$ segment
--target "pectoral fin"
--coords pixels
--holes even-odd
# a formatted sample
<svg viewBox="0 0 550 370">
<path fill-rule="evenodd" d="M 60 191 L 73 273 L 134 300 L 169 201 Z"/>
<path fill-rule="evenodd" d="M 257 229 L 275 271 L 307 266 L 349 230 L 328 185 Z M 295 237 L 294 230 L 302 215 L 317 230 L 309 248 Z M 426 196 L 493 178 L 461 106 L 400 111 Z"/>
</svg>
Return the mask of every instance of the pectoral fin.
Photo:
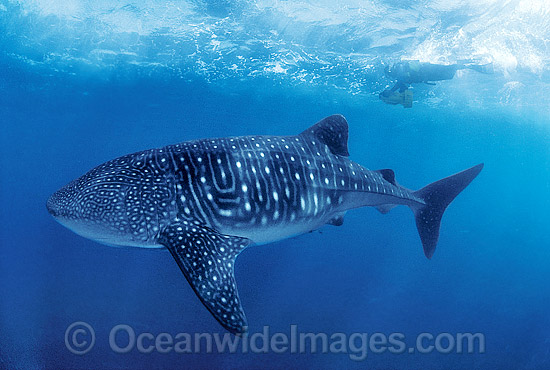
<svg viewBox="0 0 550 370">
<path fill-rule="evenodd" d="M 232 333 L 237 335 L 246 332 L 247 321 L 238 295 L 234 274 L 234 263 L 237 255 L 252 242 L 248 239 L 234 236 L 227 236 L 196 222 L 182 220 L 169 225 L 160 235 L 159 242 L 168 249 L 176 261 L 193 289 L 202 302 L 222 326 Z"/>
</svg>

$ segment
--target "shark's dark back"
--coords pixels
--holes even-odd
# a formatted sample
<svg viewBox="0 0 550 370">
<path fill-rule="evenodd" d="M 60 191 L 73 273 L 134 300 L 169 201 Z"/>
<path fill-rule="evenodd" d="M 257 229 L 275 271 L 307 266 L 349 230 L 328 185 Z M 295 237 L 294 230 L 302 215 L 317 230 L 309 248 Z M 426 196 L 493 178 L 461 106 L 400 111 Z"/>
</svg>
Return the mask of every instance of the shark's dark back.
<svg viewBox="0 0 550 370">
<path fill-rule="evenodd" d="M 177 194 L 176 199 L 178 207 L 184 217 L 196 217 L 210 225 L 217 226 L 248 227 L 252 224 L 266 225 L 275 223 L 290 222 L 305 217 L 319 215 L 325 211 L 325 205 L 332 205 L 339 200 L 338 194 L 343 190 L 342 183 L 346 184 L 351 174 L 350 163 L 347 159 L 332 153 L 326 145 L 312 137 L 296 136 L 279 137 L 273 136 L 246 136 L 242 137 L 200 140 L 167 147 L 168 151 L 172 154 L 176 169 Z"/>
</svg>

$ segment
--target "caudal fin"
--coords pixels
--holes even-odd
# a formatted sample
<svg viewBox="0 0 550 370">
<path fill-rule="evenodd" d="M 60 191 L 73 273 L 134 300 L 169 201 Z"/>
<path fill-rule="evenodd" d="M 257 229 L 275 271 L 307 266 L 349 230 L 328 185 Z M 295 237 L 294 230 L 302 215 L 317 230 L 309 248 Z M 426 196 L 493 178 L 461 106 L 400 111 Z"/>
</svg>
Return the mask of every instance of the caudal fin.
<svg viewBox="0 0 550 370">
<path fill-rule="evenodd" d="M 480 164 L 471 168 L 428 185 L 413 194 L 423 200 L 425 204 L 419 207 L 412 207 L 415 217 L 417 228 L 422 242 L 425 255 L 429 259 L 433 256 L 439 237 L 440 223 L 444 212 L 447 207 L 461 191 L 465 189 L 482 170 L 484 164 Z"/>
</svg>

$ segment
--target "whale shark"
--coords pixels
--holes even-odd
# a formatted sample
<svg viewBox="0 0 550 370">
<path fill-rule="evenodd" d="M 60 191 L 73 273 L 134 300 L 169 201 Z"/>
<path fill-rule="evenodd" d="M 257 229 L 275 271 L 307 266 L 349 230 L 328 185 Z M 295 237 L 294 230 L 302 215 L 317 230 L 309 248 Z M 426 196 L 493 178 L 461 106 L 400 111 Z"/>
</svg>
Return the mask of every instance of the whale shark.
<svg viewBox="0 0 550 370">
<path fill-rule="evenodd" d="M 58 222 L 82 236 L 109 245 L 168 249 L 199 299 L 221 325 L 236 336 L 246 332 L 248 325 L 238 293 L 234 273 L 235 260 L 242 250 L 253 244 L 265 244 L 315 230 L 326 224 L 341 226 L 346 211 L 370 205 L 385 214 L 398 205 L 408 206 L 413 212 L 425 256 L 429 259 L 433 256 L 439 236 L 441 218 L 448 205 L 482 171 L 483 163 L 414 191 L 399 185 L 392 169 L 370 170 L 348 159 L 348 123 L 342 115 L 331 115 L 295 136 L 248 136 L 195 140 L 125 155 L 102 164 L 55 192 L 47 201 L 47 209 Z"/>
</svg>

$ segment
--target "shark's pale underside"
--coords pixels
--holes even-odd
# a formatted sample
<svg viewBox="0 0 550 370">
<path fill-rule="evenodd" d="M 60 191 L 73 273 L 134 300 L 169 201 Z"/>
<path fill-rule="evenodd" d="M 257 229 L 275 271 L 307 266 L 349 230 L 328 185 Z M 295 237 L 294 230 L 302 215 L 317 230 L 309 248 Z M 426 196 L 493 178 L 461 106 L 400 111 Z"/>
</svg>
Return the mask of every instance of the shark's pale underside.
<svg viewBox="0 0 550 370">
<path fill-rule="evenodd" d="M 413 211 L 425 254 L 429 259 L 433 255 L 438 239 L 441 218 L 446 207 L 481 172 L 482 164 L 431 184 L 417 191 L 408 190 L 397 183 L 393 171 L 388 169 L 372 171 L 348 159 L 348 124 L 342 115 L 329 116 L 297 136 L 251 136 L 196 140 L 127 155 L 102 164 L 54 193 L 47 202 L 48 211 L 61 223 L 82 236 L 107 244 L 143 247 L 167 247 L 200 300 L 224 328 L 235 334 L 245 332 L 247 324 L 237 291 L 234 273 L 234 262 L 239 253 L 249 245 L 267 243 L 314 230 L 325 224 L 341 225 L 345 211 L 358 207 L 374 206 L 384 213 L 397 205 L 406 205 Z"/>
</svg>

